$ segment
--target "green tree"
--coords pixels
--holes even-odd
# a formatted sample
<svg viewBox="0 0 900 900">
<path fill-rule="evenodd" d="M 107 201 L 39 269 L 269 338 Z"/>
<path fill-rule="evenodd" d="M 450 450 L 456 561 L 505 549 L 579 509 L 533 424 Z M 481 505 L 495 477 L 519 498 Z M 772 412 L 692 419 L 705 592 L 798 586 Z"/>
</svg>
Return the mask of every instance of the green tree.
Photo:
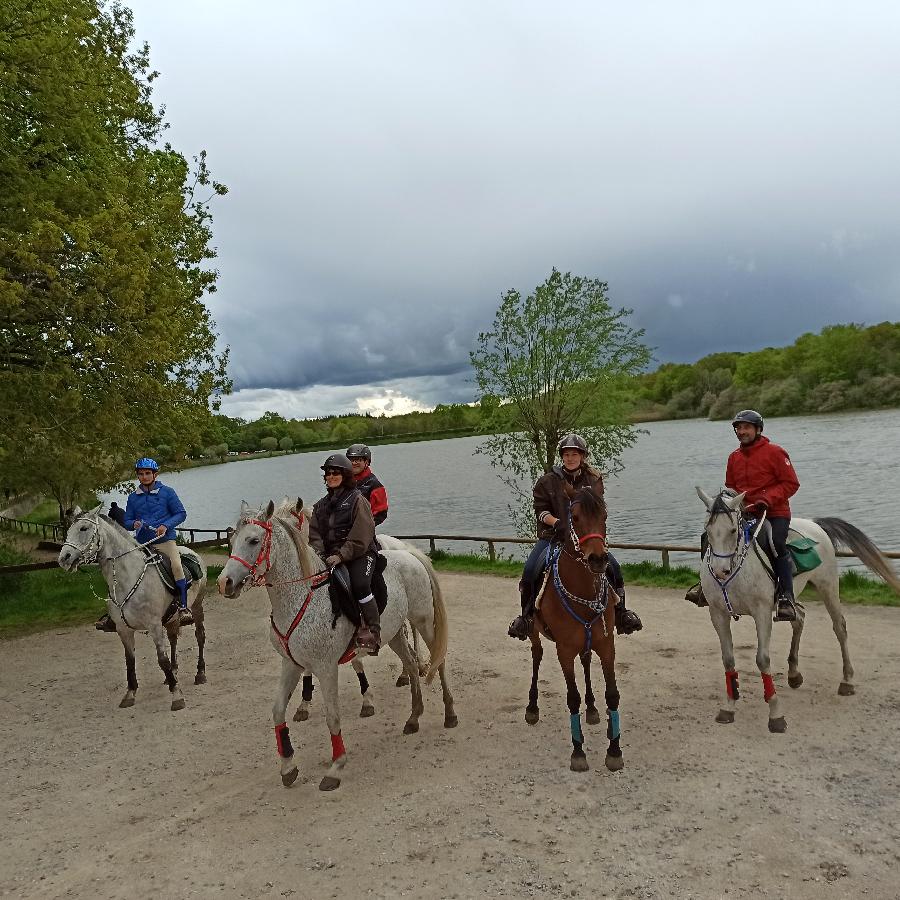
<svg viewBox="0 0 900 900">
<path fill-rule="evenodd" d="M 265 436 L 260 441 L 260 448 L 269 452 L 273 451 L 278 447 L 278 442 L 276 438 L 272 436 Z"/>
<path fill-rule="evenodd" d="M 209 418 L 209 400 L 230 387 L 226 374 L 227 354 L 217 351 L 214 325 L 201 298 L 215 288 L 209 200 L 227 189 L 212 179 L 203 152 L 192 163 L 160 140 L 165 124 L 151 97 L 152 72 L 147 45 L 135 44 L 131 12 L 117 2 L 97 0 L 6 0 L 0 7 L 0 330 L 0 475 L 27 489 L 50 492 L 62 503 L 85 488 L 109 487 L 120 479 L 135 456 L 163 442 L 181 453 L 192 441 L 199 421 Z"/>
<path fill-rule="evenodd" d="M 553 270 L 549 278 L 525 298 L 516 290 L 509 290 L 502 298 L 490 331 L 480 334 L 471 360 L 480 394 L 504 398 L 512 408 L 511 433 L 493 435 L 477 449 L 487 455 L 517 499 L 510 508 L 522 533 L 533 533 L 527 490 L 538 475 L 554 466 L 557 442 L 568 431 L 578 427 L 590 444 L 593 464 L 607 471 L 617 471 L 621 452 L 636 441 L 636 432 L 626 421 L 620 403 L 604 408 L 602 399 L 607 389 L 616 395 L 620 379 L 637 374 L 650 361 L 650 349 L 642 342 L 643 332 L 627 325 L 628 309 L 614 310 L 609 302 L 606 283 Z"/>
<path fill-rule="evenodd" d="M 284 436 L 278 443 L 279 448 L 283 451 L 289 451 L 293 449 L 294 443 L 293 438 L 289 436 Z"/>
</svg>

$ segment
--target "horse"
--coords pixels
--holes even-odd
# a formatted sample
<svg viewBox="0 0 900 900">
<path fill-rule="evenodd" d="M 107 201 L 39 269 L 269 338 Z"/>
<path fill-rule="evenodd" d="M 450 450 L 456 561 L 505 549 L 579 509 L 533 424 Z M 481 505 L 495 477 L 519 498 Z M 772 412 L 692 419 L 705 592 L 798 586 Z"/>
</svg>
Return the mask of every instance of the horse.
<svg viewBox="0 0 900 900">
<path fill-rule="evenodd" d="M 299 775 L 285 717 L 288 702 L 305 670 L 317 677 L 322 691 L 332 746 L 332 764 L 318 787 L 326 792 L 338 788 L 348 755 L 342 738 L 338 688 L 338 665 L 358 651 L 352 646 L 356 627 L 344 616 L 334 616 L 327 583 L 328 568 L 310 546 L 302 530 L 276 513 L 273 501 L 256 513 L 244 501 L 232 539 L 232 551 L 217 581 L 219 593 L 228 598 L 238 597 L 246 586 L 266 586 L 271 605 L 271 642 L 282 658 L 281 676 L 272 711 L 282 784 L 289 788 Z M 388 549 L 385 576 L 389 599 L 381 618 L 381 636 L 397 655 L 410 679 L 412 711 L 402 731 L 407 735 L 419 731 L 419 718 L 424 710 L 418 669 L 401 627 L 406 618 L 414 624 L 431 652 L 426 684 L 440 674 L 445 711 L 444 727 L 456 727 L 457 721 L 446 672 L 448 622 L 440 587 L 433 572 L 409 554 Z"/>
<path fill-rule="evenodd" d="M 580 712 L 581 699 L 575 679 L 575 659 L 580 657 L 585 677 L 586 721 L 596 725 L 601 721 L 592 690 L 590 672 L 591 652 L 599 656 L 604 677 L 609 743 L 604 764 L 611 771 L 619 771 L 625 766 L 620 744 L 621 730 L 619 712 L 620 697 L 615 674 L 614 607 L 618 599 L 607 578 L 608 550 L 606 540 L 607 511 L 603 497 L 589 488 L 573 489 L 565 485 L 569 500 L 568 527 L 564 542 L 550 547 L 550 568 L 538 596 L 530 636 L 533 670 L 525 721 L 533 725 L 539 721 L 538 676 L 543 653 L 541 635 L 555 642 L 558 658 L 566 683 L 572 745 L 570 768 L 580 773 L 589 769 L 584 751 Z"/>
<path fill-rule="evenodd" d="M 709 605 L 711 621 L 719 637 L 725 673 L 726 701 L 715 717 L 719 724 L 733 723 L 739 691 L 730 622 L 745 614 L 754 617 L 757 634 L 756 662 L 762 678 L 764 698 L 768 705 L 768 728 L 771 733 L 783 733 L 787 728 L 770 669 L 770 645 L 773 617 L 774 578 L 756 540 L 762 525 L 762 517 L 753 527 L 742 510 L 745 493 L 737 494 L 727 489 L 712 498 L 698 486 L 696 490 L 707 510 L 705 529 L 707 544 L 701 567 L 702 590 Z M 855 694 L 854 671 L 849 657 L 847 628 L 840 604 L 836 545 L 845 544 L 873 571 L 882 577 L 899 594 L 900 581 L 874 543 L 856 527 L 838 518 L 792 519 L 790 526 L 792 531 L 815 542 L 821 561 L 813 570 L 794 576 L 794 591 L 797 598 L 808 582 L 815 587 L 829 614 L 842 655 L 843 671 L 837 694 L 847 696 Z M 793 633 L 788 658 L 788 684 L 794 690 L 804 682 L 799 667 L 799 646 L 805 619 L 805 609 L 796 602 L 797 618 L 791 624 Z"/>
<path fill-rule="evenodd" d="M 161 560 L 158 554 L 147 555 L 131 533 L 100 512 L 101 505 L 88 512 L 76 508 L 57 562 L 67 573 L 75 572 L 81 565 L 99 564 L 109 590 L 107 608 L 125 650 L 127 690 L 119 705 L 120 709 L 133 706 L 138 685 L 135 666 L 134 631 L 148 631 L 156 646 L 157 658 L 171 695 L 171 711 L 185 708 L 185 701 L 177 681 L 177 643 L 180 626 L 177 602 L 163 583 L 158 566 Z M 199 566 L 201 577 L 193 582 L 188 591 L 188 600 L 194 620 L 198 649 L 198 661 L 194 684 L 206 684 L 204 651 L 205 637 L 203 598 L 206 586 L 206 570 L 199 556 L 190 549 L 180 547 L 181 556 L 193 559 Z M 169 637 L 170 656 L 165 644 L 165 633 Z"/>
</svg>

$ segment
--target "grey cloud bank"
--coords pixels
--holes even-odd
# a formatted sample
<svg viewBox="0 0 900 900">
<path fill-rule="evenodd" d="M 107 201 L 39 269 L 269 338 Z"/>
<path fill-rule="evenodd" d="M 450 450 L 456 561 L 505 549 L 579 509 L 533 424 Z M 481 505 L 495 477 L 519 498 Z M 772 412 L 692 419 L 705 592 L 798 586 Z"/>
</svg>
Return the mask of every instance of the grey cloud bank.
<svg viewBox="0 0 900 900">
<path fill-rule="evenodd" d="M 221 290 L 210 299 L 239 391 L 225 407 L 257 415 L 267 407 L 306 416 L 357 408 L 359 398 L 406 398 L 421 405 L 471 399 L 467 353 L 507 288 L 530 289 L 556 267 L 606 279 L 614 304 L 631 307 L 659 361 L 690 360 L 709 352 L 789 343 L 801 333 L 837 321 L 873 322 L 900 317 L 899 155 L 900 9 L 887 1 L 853 8 L 828 2 L 721 4 L 512 3 L 192 3 L 141 0 L 133 4 L 139 38 L 150 40 L 159 100 L 167 104 L 173 143 L 187 153 L 207 147 L 214 172 L 232 191 L 215 207 Z"/>
</svg>

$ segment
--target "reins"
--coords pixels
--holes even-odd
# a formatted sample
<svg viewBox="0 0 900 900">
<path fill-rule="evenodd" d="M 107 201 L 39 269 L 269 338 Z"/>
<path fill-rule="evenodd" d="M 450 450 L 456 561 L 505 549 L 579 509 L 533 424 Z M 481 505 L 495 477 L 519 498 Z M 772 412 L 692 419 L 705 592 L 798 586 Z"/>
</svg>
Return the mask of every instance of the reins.
<svg viewBox="0 0 900 900">
<path fill-rule="evenodd" d="M 232 553 L 228 558 L 244 565 L 248 570 L 248 578 L 252 587 L 264 586 L 268 588 L 291 584 L 310 582 L 323 575 L 330 577 L 330 572 L 318 572 L 308 576 L 274 582 L 267 581 L 266 577 L 271 567 L 271 552 L 273 527 L 271 521 L 265 521 L 257 519 L 249 519 L 243 524 L 253 524 L 263 528 L 266 534 L 254 564 Z M 304 519 L 303 514 L 292 511 L 292 515 L 298 520 L 298 528 L 302 526 Z M 264 563 L 266 569 L 260 573 L 259 568 Z"/>
</svg>

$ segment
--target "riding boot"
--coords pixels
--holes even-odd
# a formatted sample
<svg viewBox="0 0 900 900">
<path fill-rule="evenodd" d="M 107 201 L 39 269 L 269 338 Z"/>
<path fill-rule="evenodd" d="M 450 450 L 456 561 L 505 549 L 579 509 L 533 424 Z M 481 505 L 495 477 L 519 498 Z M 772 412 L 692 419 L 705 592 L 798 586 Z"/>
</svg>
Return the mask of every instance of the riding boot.
<svg viewBox="0 0 900 900">
<path fill-rule="evenodd" d="M 615 588 L 616 592 L 619 596 L 619 600 L 616 605 L 614 610 L 616 633 L 623 635 L 628 635 L 642 629 L 642 623 L 638 615 L 632 610 L 627 609 L 625 605 L 625 591 L 624 586 L 620 588 Z"/>
<path fill-rule="evenodd" d="M 702 584 L 699 582 L 688 590 L 685 596 L 685 599 L 699 607 L 705 607 L 709 605 L 703 593 Z"/>
<path fill-rule="evenodd" d="M 191 612 L 187 607 L 187 593 L 186 578 L 176 580 L 175 584 L 179 592 L 179 618 L 181 626 L 186 626 L 194 623 L 193 617 Z"/>
<path fill-rule="evenodd" d="M 115 623 L 112 620 L 108 612 L 106 612 L 93 624 L 96 630 L 105 632 L 114 633 L 117 631 Z"/>
<path fill-rule="evenodd" d="M 380 648 L 380 616 L 377 604 L 372 594 L 370 594 L 360 602 L 360 606 L 363 622 L 357 631 L 356 638 L 357 646 L 368 651 L 370 655 L 377 655 Z"/>
<path fill-rule="evenodd" d="M 523 579 L 519 584 L 522 613 L 513 620 L 508 629 L 508 635 L 523 641 L 528 639 L 531 631 L 534 611 L 534 589 L 532 583 Z"/>
<path fill-rule="evenodd" d="M 793 587 L 793 560 L 788 552 L 783 556 L 776 558 L 774 567 L 777 575 L 777 581 L 775 603 L 776 608 L 774 621 L 795 621 L 797 617 Z"/>
</svg>

